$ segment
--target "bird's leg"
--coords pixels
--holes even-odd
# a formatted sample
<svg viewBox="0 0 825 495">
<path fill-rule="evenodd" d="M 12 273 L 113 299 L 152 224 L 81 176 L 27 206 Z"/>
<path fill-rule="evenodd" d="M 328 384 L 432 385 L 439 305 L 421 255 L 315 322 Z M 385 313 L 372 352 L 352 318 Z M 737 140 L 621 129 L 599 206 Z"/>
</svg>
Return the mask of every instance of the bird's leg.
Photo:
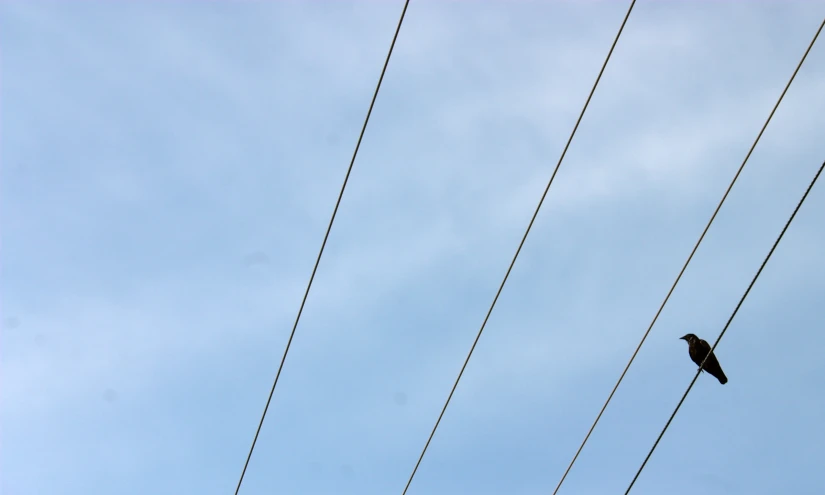
<svg viewBox="0 0 825 495">
<path fill-rule="evenodd" d="M 700 367 L 698 370 L 700 373 L 705 371 L 704 370 L 704 369 Z"/>
</svg>

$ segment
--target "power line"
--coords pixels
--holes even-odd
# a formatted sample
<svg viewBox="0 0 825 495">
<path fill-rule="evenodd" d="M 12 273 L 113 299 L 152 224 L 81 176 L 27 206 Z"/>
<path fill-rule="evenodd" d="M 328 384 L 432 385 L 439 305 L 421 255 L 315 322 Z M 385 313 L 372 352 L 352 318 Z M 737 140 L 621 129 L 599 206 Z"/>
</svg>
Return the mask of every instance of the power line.
<svg viewBox="0 0 825 495">
<path fill-rule="evenodd" d="M 716 340 L 710 351 L 705 357 L 690 384 L 647 455 L 627 489 L 624 495 L 628 494 L 636 481 L 680 408 L 697 379 L 706 361 L 721 340 L 735 316 L 771 257 L 782 238 L 825 167 L 825 160 L 818 170 L 778 237 L 739 301 L 719 336 Z"/>
<path fill-rule="evenodd" d="M 603 74 L 637 0 L 632 0 L 598 75 L 560 157 L 522 238 L 497 292 L 478 332 L 445 403 L 401 495 L 406 494 L 440 423 L 485 327 L 530 231 L 533 224 L 546 197 L 568 149 L 584 115 Z"/>
<path fill-rule="evenodd" d="M 806 50 L 756 138 L 708 222 L 671 287 L 638 345 L 609 395 L 581 444 L 554 490 L 552 495 L 556 495 L 591 435 L 634 360 L 657 320 L 709 229 L 745 166 L 789 88 L 794 80 L 825 24 L 824 20 Z"/>
<path fill-rule="evenodd" d="M 264 421 L 294 336 L 323 253 L 346 187 L 372 111 L 398 37 L 410 0 L 405 0 L 403 8 L 389 49 L 385 60 L 371 101 L 350 162 L 325 234 L 293 326 L 281 360 L 260 420 L 234 494 L 238 495 L 242 483 Z"/>
</svg>

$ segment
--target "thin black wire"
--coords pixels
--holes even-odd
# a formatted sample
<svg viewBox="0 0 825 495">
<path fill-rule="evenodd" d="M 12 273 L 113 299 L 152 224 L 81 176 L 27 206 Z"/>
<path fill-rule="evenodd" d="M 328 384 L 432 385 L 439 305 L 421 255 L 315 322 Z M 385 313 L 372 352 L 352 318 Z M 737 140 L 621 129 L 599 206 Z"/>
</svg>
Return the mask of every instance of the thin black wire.
<svg viewBox="0 0 825 495">
<path fill-rule="evenodd" d="M 535 210 L 513 258 L 499 287 L 474 341 L 444 405 L 410 476 L 401 495 L 406 494 L 434 435 L 439 425 L 470 359 L 499 297 L 537 216 L 569 147 L 596 89 L 637 0 L 632 0 L 616 36 L 613 41 L 609 51 L 579 116 L 547 185 Z"/>
<path fill-rule="evenodd" d="M 257 429 L 236 488 L 234 494 L 238 495 L 242 483 L 269 407 L 294 336 L 323 253 L 346 187 L 372 111 L 375 103 L 405 16 L 410 0 L 406 0 L 401 14 L 376 87 L 350 162 L 321 246 L 314 265 L 309 281 L 282 357 Z"/>
<path fill-rule="evenodd" d="M 591 435 L 638 353 L 652 329 L 698 248 L 715 219 L 722 206 L 741 173 L 779 106 L 818 37 L 825 23 L 824 19 L 794 71 L 790 79 L 786 85 L 755 140 L 724 194 L 683 266 L 630 359 L 597 416 L 584 439 L 553 492 L 556 495 Z"/>
<path fill-rule="evenodd" d="M 650 450 L 627 489 L 624 495 L 628 494 L 650 458 L 693 386 L 702 370 L 705 362 L 719 343 L 758 278 L 771 257 L 782 238 L 825 167 L 825 161 L 824 161 L 806 190 L 760 267 L 747 288 L 711 349 L 702 362 L 693 379 Z"/>
</svg>

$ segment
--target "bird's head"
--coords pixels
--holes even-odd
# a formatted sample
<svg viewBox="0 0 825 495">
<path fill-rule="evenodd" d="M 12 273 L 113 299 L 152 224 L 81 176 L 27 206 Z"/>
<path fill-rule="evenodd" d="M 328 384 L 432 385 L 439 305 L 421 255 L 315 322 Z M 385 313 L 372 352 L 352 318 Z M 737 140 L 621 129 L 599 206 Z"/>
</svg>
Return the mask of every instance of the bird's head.
<svg viewBox="0 0 825 495">
<path fill-rule="evenodd" d="M 685 340 L 689 344 L 696 340 L 697 338 L 698 337 L 694 334 L 690 333 L 680 337 L 680 339 Z"/>
</svg>

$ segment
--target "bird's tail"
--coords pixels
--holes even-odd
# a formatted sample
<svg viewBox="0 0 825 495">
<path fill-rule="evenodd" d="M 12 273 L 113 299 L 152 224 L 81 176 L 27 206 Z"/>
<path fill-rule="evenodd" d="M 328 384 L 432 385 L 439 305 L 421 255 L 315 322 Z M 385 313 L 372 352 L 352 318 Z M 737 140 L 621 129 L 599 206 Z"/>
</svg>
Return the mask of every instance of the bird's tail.
<svg viewBox="0 0 825 495">
<path fill-rule="evenodd" d="M 720 368 L 719 372 L 719 376 L 717 378 L 722 385 L 726 384 L 728 380 L 726 376 L 722 370 Z"/>
</svg>

